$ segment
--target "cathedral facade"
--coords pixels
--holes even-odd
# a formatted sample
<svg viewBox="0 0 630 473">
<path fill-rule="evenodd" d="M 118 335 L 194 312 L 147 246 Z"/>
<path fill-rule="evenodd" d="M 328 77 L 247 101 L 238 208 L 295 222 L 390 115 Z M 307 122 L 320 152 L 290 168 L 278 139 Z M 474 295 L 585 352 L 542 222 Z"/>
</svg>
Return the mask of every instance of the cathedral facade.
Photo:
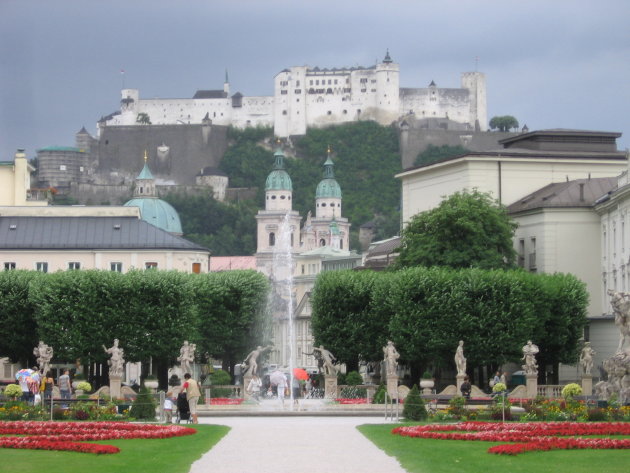
<svg viewBox="0 0 630 473">
<path fill-rule="evenodd" d="M 265 188 L 265 207 L 257 213 L 257 242 L 256 263 L 257 269 L 269 277 L 272 287 L 270 310 L 272 317 L 272 339 L 275 349 L 271 352 L 270 362 L 282 366 L 289 366 L 291 358 L 293 366 L 316 370 L 317 364 L 312 354 L 313 338 L 311 327 L 311 314 L 310 297 L 317 275 L 322 271 L 354 268 L 360 264 L 361 256 L 349 251 L 349 237 L 350 223 L 342 215 L 342 191 L 334 176 L 334 164 L 329 153 L 324 165 L 323 177 L 317 187 L 315 197 L 315 216 L 309 211 L 303 225 L 300 213 L 292 208 L 293 187 L 291 179 L 284 166 L 284 153 L 278 149 L 274 155 L 273 169 L 267 177 Z"/>
<path fill-rule="evenodd" d="M 486 131 L 487 127 L 487 113 L 485 75 L 479 72 L 466 72 L 461 75 L 461 88 L 440 88 L 432 81 L 427 88 L 400 88 L 400 66 L 387 54 L 381 62 L 369 67 L 333 68 L 298 66 L 285 69 L 274 77 L 274 96 L 245 96 L 239 92 L 231 94 L 227 73 L 222 90 L 198 90 L 192 98 L 141 99 L 139 89 L 122 89 L 121 110 L 99 120 L 99 133 L 104 127 L 112 126 L 196 124 L 209 119 L 213 124 L 245 128 L 251 126 L 272 126 L 277 137 L 305 134 L 308 127 L 319 127 L 363 120 L 372 120 L 386 126 L 400 118 L 409 115 L 419 118 L 447 118 L 474 130 Z"/>
</svg>

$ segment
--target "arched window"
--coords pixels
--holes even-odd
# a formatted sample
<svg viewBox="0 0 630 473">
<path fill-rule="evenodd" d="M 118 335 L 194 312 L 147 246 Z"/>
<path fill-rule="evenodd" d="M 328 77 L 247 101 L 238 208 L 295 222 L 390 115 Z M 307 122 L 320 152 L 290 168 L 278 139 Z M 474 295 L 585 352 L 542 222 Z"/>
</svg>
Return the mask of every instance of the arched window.
<svg viewBox="0 0 630 473">
<path fill-rule="evenodd" d="M 326 246 L 326 244 L 325 239 L 320 239 L 320 243 L 319 241 L 321 247 Z"/>
<path fill-rule="evenodd" d="M 271 232 L 270 234 L 269 232 L 269 246 L 275 246 L 275 233 Z"/>
</svg>

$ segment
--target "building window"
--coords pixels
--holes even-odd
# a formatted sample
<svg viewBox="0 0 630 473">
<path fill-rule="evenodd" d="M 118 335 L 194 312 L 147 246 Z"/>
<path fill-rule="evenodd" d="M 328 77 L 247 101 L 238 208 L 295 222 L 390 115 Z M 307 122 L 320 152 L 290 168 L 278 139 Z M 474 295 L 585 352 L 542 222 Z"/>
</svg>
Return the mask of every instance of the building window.
<svg viewBox="0 0 630 473">
<path fill-rule="evenodd" d="M 59 168 L 60 171 L 66 171 L 67 167 L 66 169 L 66 165 L 60 165 Z"/>
<path fill-rule="evenodd" d="M 283 110 L 282 113 L 282 115 L 287 115 L 287 110 Z"/>
<path fill-rule="evenodd" d="M 145 265 L 145 269 L 149 270 L 152 269 L 157 269 L 158 265 L 158 263 L 156 262 L 146 262 Z"/>
<path fill-rule="evenodd" d="M 320 243 L 319 241 L 321 247 L 326 246 L 326 244 L 325 239 L 320 239 Z"/>
<path fill-rule="evenodd" d="M 16 268 L 16 263 L 14 262 L 5 262 L 4 265 L 4 270 L 15 270 Z"/>
<path fill-rule="evenodd" d="M 41 272 L 46 273 L 48 272 L 48 263 L 46 262 L 37 262 L 36 265 L 36 270 Z"/>
<path fill-rule="evenodd" d="M 275 233 L 271 232 L 270 234 L 269 232 L 269 246 L 271 247 L 275 246 Z"/>
<path fill-rule="evenodd" d="M 122 272 L 123 266 L 122 262 L 111 262 L 110 265 L 110 270 L 116 272 Z"/>
<path fill-rule="evenodd" d="M 201 272 L 201 263 L 193 263 L 192 266 L 192 273 L 196 274 L 200 274 Z"/>
<path fill-rule="evenodd" d="M 78 270 L 82 267 L 81 266 L 80 262 L 69 262 L 68 265 L 68 270 Z"/>
<path fill-rule="evenodd" d="M 281 90 L 281 95 L 285 95 L 287 94 L 287 90 Z"/>
</svg>

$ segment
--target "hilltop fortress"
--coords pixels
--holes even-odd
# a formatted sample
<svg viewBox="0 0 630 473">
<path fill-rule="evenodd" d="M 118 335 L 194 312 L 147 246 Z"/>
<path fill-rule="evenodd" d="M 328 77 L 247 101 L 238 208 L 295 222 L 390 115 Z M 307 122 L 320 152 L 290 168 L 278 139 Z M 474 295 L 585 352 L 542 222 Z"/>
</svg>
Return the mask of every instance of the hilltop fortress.
<svg viewBox="0 0 630 473">
<path fill-rule="evenodd" d="M 160 125 L 197 124 L 210 121 L 213 125 L 234 126 L 240 128 L 252 126 L 272 126 L 277 137 L 306 134 L 306 129 L 363 120 L 373 120 L 383 125 L 388 125 L 404 116 L 411 116 L 419 120 L 425 118 L 446 118 L 471 131 L 487 131 L 486 87 L 484 74 L 479 72 L 464 72 L 461 78 L 461 88 L 440 88 L 432 81 L 427 88 L 400 88 L 400 66 L 392 60 L 388 52 L 382 62 L 370 67 L 362 67 L 321 69 L 317 67 L 297 66 L 283 70 L 274 77 L 274 96 L 245 96 L 238 91 L 231 96 L 227 73 L 223 90 L 198 90 L 192 98 L 141 99 L 139 89 L 122 89 L 121 110 L 101 119 L 98 123 L 99 136 L 104 128 L 112 126 L 130 126 L 147 124 Z"/>
</svg>

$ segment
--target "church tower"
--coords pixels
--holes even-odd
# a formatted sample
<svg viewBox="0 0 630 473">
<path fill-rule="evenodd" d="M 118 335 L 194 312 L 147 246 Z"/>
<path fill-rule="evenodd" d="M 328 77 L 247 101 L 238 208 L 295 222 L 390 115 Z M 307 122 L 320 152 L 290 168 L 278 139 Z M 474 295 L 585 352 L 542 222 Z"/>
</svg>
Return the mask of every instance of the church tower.
<svg viewBox="0 0 630 473">
<path fill-rule="evenodd" d="M 274 161 L 273 169 L 268 176 L 265 185 L 265 209 L 259 211 L 256 217 L 257 223 L 257 244 L 256 263 L 259 270 L 268 275 L 272 274 L 273 253 L 285 216 L 289 215 L 290 236 L 292 252 L 296 253 L 300 251 L 300 224 L 301 218 L 298 212 L 292 209 L 292 181 L 285 168 L 284 161 L 285 157 L 283 152 L 279 147 L 274 154 Z"/>
<path fill-rule="evenodd" d="M 315 217 L 311 219 L 308 218 L 302 233 L 302 238 L 306 251 L 319 247 L 330 246 L 336 249 L 349 250 L 349 233 L 350 225 L 347 219 L 342 217 L 342 191 L 334 175 L 334 163 L 331 157 L 330 147 L 327 152 L 327 158 L 324 164 L 323 178 L 319 183 L 316 189 L 315 200 Z"/>
</svg>

